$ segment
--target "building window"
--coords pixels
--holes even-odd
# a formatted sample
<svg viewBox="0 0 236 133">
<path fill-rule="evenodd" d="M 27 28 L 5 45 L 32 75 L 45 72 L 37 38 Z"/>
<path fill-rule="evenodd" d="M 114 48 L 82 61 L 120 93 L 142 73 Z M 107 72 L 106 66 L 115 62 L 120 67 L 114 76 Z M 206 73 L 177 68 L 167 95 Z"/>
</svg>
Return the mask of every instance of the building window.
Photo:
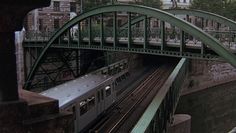
<svg viewBox="0 0 236 133">
<path fill-rule="evenodd" d="M 74 2 L 70 2 L 70 12 L 75 12 L 76 14 L 76 3 Z"/>
<path fill-rule="evenodd" d="M 54 1 L 53 3 L 53 7 L 54 11 L 60 11 L 60 2 L 58 1 Z"/>
<path fill-rule="evenodd" d="M 59 29 L 60 28 L 59 19 L 54 19 L 54 29 Z"/>
<path fill-rule="evenodd" d="M 39 19 L 39 31 L 43 31 L 43 20 L 41 19 Z"/>
<path fill-rule="evenodd" d="M 186 3 L 186 0 L 182 1 L 185 3 Z"/>
</svg>

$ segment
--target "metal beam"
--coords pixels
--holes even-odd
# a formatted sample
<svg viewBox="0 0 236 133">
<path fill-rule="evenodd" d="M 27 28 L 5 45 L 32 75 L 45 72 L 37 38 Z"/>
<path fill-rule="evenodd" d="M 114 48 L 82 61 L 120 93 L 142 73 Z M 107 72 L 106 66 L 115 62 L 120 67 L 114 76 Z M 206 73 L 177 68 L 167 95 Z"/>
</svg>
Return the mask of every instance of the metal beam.
<svg viewBox="0 0 236 133">
<path fill-rule="evenodd" d="M 101 40 L 100 45 L 101 47 L 104 46 L 104 21 L 103 17 L 104 17 L 103 13 L 101 13 L 100 20 L 100 38 Z"/>
<path fill-rule="evenodd" d="M 91 22 L 92 24 L 91 19 L 89 16 L 88 21 L 88 31 L 89 43 L 90 47 L 92 43 L 92 37 L 93 39 L 92 34 L 92 28 L 91 24 L 92 26 Z"/>
<path fill-rule="evenodd" d="M 143 27 L 144 31 L 144 44 L 143 48 L 146 49 L 148 45 L 148 34 L 147 30 L 148 24 L 148 20 L 147 16 L 145 16 L 143 21 L 144 21 Z"/>
<path fill-rule="evenodd" d="M 161 30 L 161 49 L 162 51 L 165 50 L 166 46 L 166 42 L 165 31 L 165 22 L 163 21 L 161 21 L 161 28 L 160 26 Z"/>
<path fill-rule="evenodd" d="M 81 34 L 81 26 L 79 21 L 78 23 L 78 28 L 77 35 L 78 41 L 77 39 L 78 43 L 78 46 L 81 45 L 82 41 Z M 59 43 L 60 43 L 60 42 L 59 41 Z"/>
<path fill-rule="evenodd" d="M 181 53 L 185 52 L 186 47 L 185 40 L 185 35 L 184 31 L 181 31 L 180 38 L 181 39 L 180 46 L 180 51 Z"/>
<path fill-rule="evenodd" d="M 116 47 L 117 45 L 117 12 L 115 11 L 113 15 L 113 39 L 114 43 L 113 41 L 113 47 Z"/>
<path fill-rule="evenodd" d="M 131 48 L 132 38 L 131 25 L 131 14 L 129 11 L 128 16 L 128 48 Z"/>
</svg>

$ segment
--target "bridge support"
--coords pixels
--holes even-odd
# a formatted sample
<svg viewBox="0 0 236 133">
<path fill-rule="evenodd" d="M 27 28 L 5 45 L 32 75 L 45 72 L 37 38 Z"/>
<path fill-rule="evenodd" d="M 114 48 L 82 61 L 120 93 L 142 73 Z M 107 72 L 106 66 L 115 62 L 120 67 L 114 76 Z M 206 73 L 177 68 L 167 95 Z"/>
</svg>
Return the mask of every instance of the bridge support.
<svg viewBox="0 0 236 133">
<path fill-rule="evenodd" d="M 1 62 L 0 69 L 0 102 L 9 101 L 14 101 L 19 99 L 17 87 L 16 65 L 15 44 L 15 39 L 14 32 L 22 29 L 23 21 L 24 18 L 27 13 L 32 10 L 40 7 L 47 6 L 50 4 L 50 0 L 36 0 L 33 2 L 26 0 L 22 0 L 19 2 L 17 2 L 13 0 L 3 0 L 1 1 L 0 10 L 0 61 Z"/>
<path fill-rule="evenodd" d="M 42 7 L 49 6 L 51 0 L 22 0 L 18 1 L 12 0 L 2 0 L 0 6 L 0 63 L 1 61 L 0 70 L 0 132 L 3 133 L 14 133 L 12 132 L 26 133 L 30 132 L 39 133 L 45 132 L 49 133 L 53 132 L 62 133 L 65 129 L 70 131 L 70 126 L 67 125 L 73 125 L 72 115 L 67 113 L 59 113 L 58 101 L 50 98 L 40 96 L 40 95 L 22 90 L 18 90 L 17 84 L 15 44 L 15 31 L 22 30 L 23 20 L 26 14 L 33 9 Z"/>
<path fill-rule="evenodd" d="M 0 68 L 0 101 L 4 102 L 5 101 L 13 101 L 18 100 L 19 97 L 18 94 L 16 70 L 16 57 L 15 53 L 14 36 L 14 32 L 2 32 L 1 30 L 0 35 L 0 59 L 1 63 Z M 0 25 L 1 25 L 0 27 L 2 27 L 1 22 Z M 0 21 L 2 22 L 1 19 L 0 17 Z"/>
</svg>

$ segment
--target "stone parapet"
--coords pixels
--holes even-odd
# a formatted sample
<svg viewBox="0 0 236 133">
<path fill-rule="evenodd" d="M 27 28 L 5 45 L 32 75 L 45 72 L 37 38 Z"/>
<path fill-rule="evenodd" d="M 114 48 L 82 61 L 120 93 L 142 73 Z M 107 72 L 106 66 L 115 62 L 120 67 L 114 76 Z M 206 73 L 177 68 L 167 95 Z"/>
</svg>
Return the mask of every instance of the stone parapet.
<svg viewBox="0 0 236 133">
<path fill-rule="evenodd" d="M 170 127 L 168 128 L 168 132 L 166 133 L 191 133 L 191 116 L 186 114 L 178 114 L 174 115 L 174 119 L 173 117 L 174 120 Z"/>
<path fill-rule="evenodd" d="M 68 112 L 59 112 L 58 104 L 57 100 L 45 97 L 38 94 L 22 90 L 20 90 L 20 95 L 19 95 L 21 100 L 17 101 L 5 102 L 0 103 L 0 133 L 55 133 L 63 133 L 66 131 L 71 132 L 73 124 L 72 113 Z"/>
</svg>

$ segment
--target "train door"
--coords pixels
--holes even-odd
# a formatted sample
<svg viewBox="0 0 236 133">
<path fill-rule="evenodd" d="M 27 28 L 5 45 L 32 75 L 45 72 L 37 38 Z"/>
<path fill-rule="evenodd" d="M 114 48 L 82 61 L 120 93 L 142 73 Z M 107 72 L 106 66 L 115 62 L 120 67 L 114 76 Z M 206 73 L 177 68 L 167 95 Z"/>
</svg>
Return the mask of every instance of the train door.
<svg viewBox="0 0 236 133">
<path fill-rule="evenodd" d="M 113 99 L 112 93 L 112 89 L 111 85 L 108 85 L 104 88 L 105 92 L 104 98 L 105 100 L 105 109 L 107 109 L 110 105 L 111 107 L 111 103 L 112 104 L 114 100 Z"/>
<path fill-rule="evenodd" d="M 102 89 L 98 90 L 97 93 L 97 115 L 101 114 L 104 110 L 105 105 L 104 96 L 104 90 L 102 86 Z"/>
<path fill-rule="evenodd" d="M 115 86 L 115 82 L 112 82 L 112 94 L 113 104 L 116 100 L 116 93 Z"/>
</svg>

